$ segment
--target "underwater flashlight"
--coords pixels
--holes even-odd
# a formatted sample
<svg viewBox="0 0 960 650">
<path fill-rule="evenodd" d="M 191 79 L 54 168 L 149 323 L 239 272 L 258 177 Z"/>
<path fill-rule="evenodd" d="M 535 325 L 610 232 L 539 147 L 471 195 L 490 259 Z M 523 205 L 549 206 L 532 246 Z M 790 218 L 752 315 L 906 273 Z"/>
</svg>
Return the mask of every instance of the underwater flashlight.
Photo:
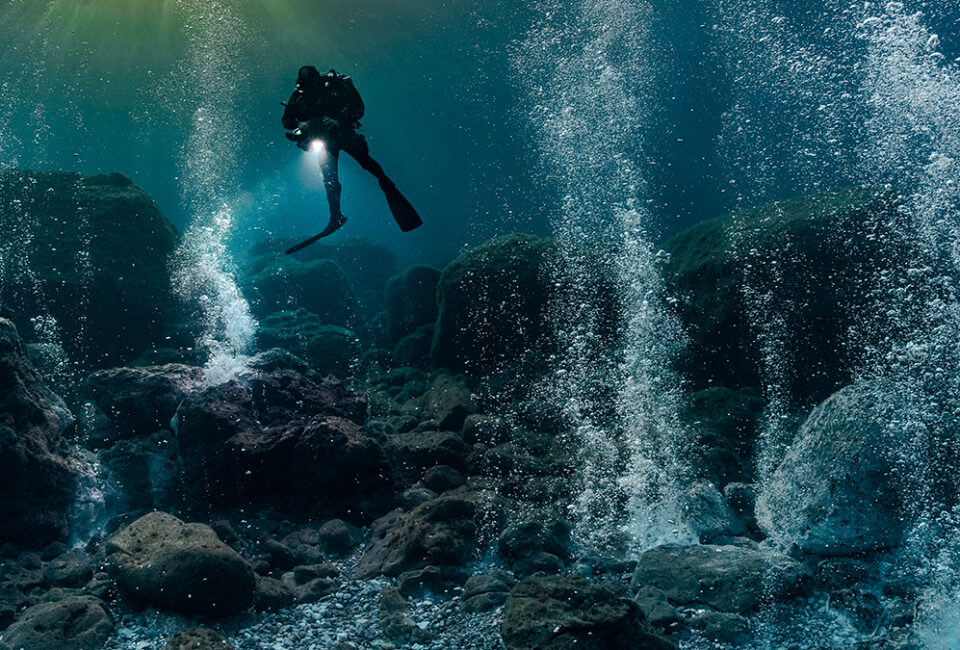
<svg viewBox="0 0 960 650">
<path fill-rule="evenodd" d="M 321 139 L 315 139 L 310 142 L 309 147 L 310 151 L 316 154 L 323 154 L 326 150 L 326 146 L 325 142 Z"/>
</svg>

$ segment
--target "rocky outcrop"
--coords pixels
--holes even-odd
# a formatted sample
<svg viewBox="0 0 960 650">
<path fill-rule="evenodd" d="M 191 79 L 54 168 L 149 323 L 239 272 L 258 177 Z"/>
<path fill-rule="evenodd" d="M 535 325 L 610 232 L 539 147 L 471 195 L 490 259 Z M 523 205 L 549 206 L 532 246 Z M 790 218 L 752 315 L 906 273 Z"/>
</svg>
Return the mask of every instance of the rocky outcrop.
<svg viewBox="0 0 960 650">
<path fill-rule="evenodd" d="M 695 545 L 689 546 L 669 544 L 651 549 L 641 556 L 632 581 L 633 587 L 638 590 L 649 587 L 661 590 L 672 603 L 687 605 L 707 605 L 723 612 L 741 613 L 756 609 L 764 600 L 787 598 L 801 593 L 812 584 L 812 577 L 804 566 L 784 555 L 772 551 L 742 546 Z"/>
<path fill-rule="evenodd" d="M 391 339 L 396 342 L 411 334 L 421 326 L 434 324 L 437 318 L 437 288 L 441 273 L 436 269 L 424 266 L 415 266 L 406 270 L 403 274 L 394 277 L 386 284 L 385 295 L 388 328 Z"/>
<path fill-rule="evenodd" d="M 34 317 L 53 316 L 61 341 L 71 358 L 94 368 L 127 362 L 158 341 L 173 306 L 167 264 L 179 236 L 170 222 L 165 218 L 149 195 L 120 173 L 86 177 L 72 172 L 44 172 L 8 170 L 0 172 L 0 228 L 4 233 L 0 254 L 6 261 L 0 272 L 0 303 L 16 316 L 18 326 L 29 340 Z"/>
<path fill-rule="evenodd" d="M 197 627 L 175 633 L 167 642 L 161 650 L 234 650 L 232 646 L 223 635 L 209 628 Z"/>
<path fill-rule="evenodd" d="M 851 328 L 863 323 L 865 312 L 873 311 L 876 269 L 891 268 L 891 262 L 902 258 L 906 245 L 898 227 L 902 219 L 894 198 L 884 192 L 866 189 L 848 189 L 778 203 L 703 222 L 671 239 L 665 246 L 670 261 L 662 267 L 670 289 L 677 299 L 679 314 L 692 342 L 684 365 L 693 388 L 760 386 L 762 346 L 770 342 L 761 329 L 778 314 L 784 330 L 772 333 L 783 348 L 779 354 L 793 363 L 788 388 L 798 402 L 820 401 L 846 382 L 859 350 L 845 346 Z"/>
<path fill-rule="evenodd" d="M 29 608 L 4 632 L 0 650 L 96 650 L 104 645 L 113 632 L 114 623 L 104 603 L 96 598 L 88 596 L 71 596 L 58 601 L 42 603 Z"/>
<path fill-rule="evenodd" d="M 352 367 L 356 362 L 361 353 L 360 341 L 353 331 L 340 327 L 325 324 L 318 316 L 302 308 L 295 311 L 283 311 L 269 315 L 260 322 L 258 333 L 258 340 L 262 348 L 266 349 L 275 347 L 287 350 L 307 361 L 312 369 L 323 375 L 332 374 L 338 377 L 345 377 L 352 374 Z"/>
<path fill-rule="evenodd" d="M 443 271 L 438 288 L 439 315 L 432 348 L 432 359 L 435 364 L 455 371 L 479 374 L 496 369 L 516 361 L 529 352 L 548 351 L 553 345 L 547 312 L 552 293 L 551 263 L 557 258 L 557 246 L 553 241 L 528 235 L 514 234 L 490 241 L 458 257 Z"/>
<path fill-rule="evenodd" d="M 13 541 L 28 546 L 39 546 L 65 535 L 67 524 L 67 509 L 72 501 L 76 475 L 69 460 L 63 432 L 73 419 L 62 400 L 48 389 L 28 361 L 16 328 L 11 321 L 0 319 L 0 495 L 0 540 Z"/>
<path fill-rule="evenodd" d="M 479 518 L 485 512 L 492 517 L 492 513 L 480 504 L 481 494 L 453 492 L 425 502 L 407 513 L 391 516 L 386 520 L 374 525 L 373 535 L 358 568 L 358 576 L 365 579 L 380 575 L 397 576 L 404 572 L 422 569 L 428 566 L 463 566 L 474 553 Z"/>
<path fill-rule="evenodd" d="M 148 602 L 189 614 L 225 616 L 243 612 L 253 604 L 256 592 L 256 584 L 253 572 L 248 563 L 235 551 L 221 541 L 210 527 L 202 524 L 187 524 L 168 514 L 153 512 L 139 519 L 110 537 L 105 543 L 108 570 L 122 588 Z"/>
<path fill-rule="evenodd" d="M 553 576 L 535 576 L 526 579 L 513 588 L 507 601 L 501 632 L 504 643 L 509 650 L 560 650 L 573 647 L 589 650 L 667 650 L 675 648 L 673 644 L 652 632 L 645 624 L 637 606 L 619 595 L 614 588 L 606 585 L 593 585 L 583 577 Z"/>
<path fill-rule="evenodd" d="M 162 429 L 169 429 L 171 420 L 182 400 L 191 392 L 204 385 L 204 373 L 202 368 L 176 364 L 166 364 L 158 366 L 123 367 L 97 371 L 83 381 L 82 391 L 86 397 L 93 400 L 101 411 L 114 421 L 121 439 L 152 434 Z"/>
<path fill-rule="evenodd" d="M 892 431 L 884 413 L 894 413 L 900 401 L 894 386 L 877 382 L 863 382 L 839 391 L 814 409 L 802 426 L 784 459 L 760 494 L 757 504 L 757 518 L 762 528 L 772 537 L 785 545 L 796 544 L 801 550 L 822 555 L 844 555 L 892 547 L 899 543 L 905 528 L 905 505 L 900 502 L 897 454 L 906 441 L 893 439 L 901 431 Z"/>
<path fill-rule="evenodd" d="M 335 262 L 328 260 L 319 260 L 304 262 L 286 257 L 273 261 L 264 268 L 243 278 L 242 287 L 256 314 L 262 318 L 277 312 L 301 309 L 316 315 L 323 324 L 349 328 L 358 323 L 360 307 L 350 282 L 342 270 Z"/>
<path fill-rule="evenodd" d="M 269 505 L 306 509 L 306 514 L 351 512 L 353 517 L 384 506 L 391 498 L 391 469 L 381 445 L 365 433 L 361 425 L 366 417 L 366 402 L 337 381 L 306 371 L 301 361 L 278 353 L 269 353 L 252 360 L 249 372 L 240 379 L 189 395 L 178 409 L 175 422 L 182 464 L 183 481 L 194 508 Z"/>
</svg>

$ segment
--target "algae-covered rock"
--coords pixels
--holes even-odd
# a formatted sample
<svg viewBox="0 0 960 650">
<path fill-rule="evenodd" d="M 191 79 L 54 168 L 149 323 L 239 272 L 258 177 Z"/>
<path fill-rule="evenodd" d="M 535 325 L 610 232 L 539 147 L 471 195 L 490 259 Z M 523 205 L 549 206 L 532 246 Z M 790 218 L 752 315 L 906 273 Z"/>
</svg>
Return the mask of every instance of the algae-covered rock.
<svg viewBox="0 0 960 650">
<path fill-rule="evenodd" d="M 72 417 L 63 401 L 47 388 L 28 360 L 16 328 L 10 320 L 0 319 L 0 495 L 0 540 L 13 541 L 28 547 L 37 547 L 64 536 L 67 528 L 67 511 L 74 498 L 76 473 L 70 462 L 66 442 L 63 436 L 64 429 L 72 423 Z"/>
<path fill-rule="evenodd" d="M 670 290 L 678 299 L 679 314 L 692 339 L 685 369 L 695 389 L 716 385 L 732 387 L 760 386 L 762 346 L 770 342 L 764 328 L 774 323 L 774 314 L 778 315 L 783 329 L 771 332 L 782 345 L 781 358 L 792 362 L 788 378 L 790 393 L 801 402 L 821 400 L 846 382 L 859 350 L 846 345 L 852 327 L 862 324 L 873 305 L 877 269 L 897 268 L 907 248 L 897 226 L 903 221 L 894 198 L 884 192 L 867 189 L 848 189 L 781 202 L 703 222 L 671 239 L 665 246 L 670 261 L 662 268 Z"/>
<path fill-rule="evenodd" d="M 699 545 L 681 545 L 669 544 L 646 551 L 640 558 L 632 582 L 633 588 L 653 587 L 663 592 L 671 602 L 684 605 L 698 604 L 707 605 L 720 611 L 738 613 L 754 610 L 767 598 L 787 598 L 803 592 L 812 582 L 811 575 L 803 565 L 782 554 L 772 551 L 739 546 Z"/>
<path fill-rule="evenodd" d="M 815 408 L 804 423 L 783 460 L 761 492 L 757 504 L 757 518 L 766 533 L 786 544 L 795 544 L 804 551 L 824 555 L 844 555 L 892 547 L 899 543 L 905 528 L 905 505 L 899 500 L 897 455 L 903 442 L 892 440 L 888 422 L 882 414 L 896 409 L 892 387 L 878 382 L 864 382 L 842 389 Z"/>
<path fill-rule="evenodd" d="M 256 593 L 256 582 L 250 565 L 235 551 L 221 541 L 209 526 L 197 523 L 187 524 L 168 514 L 153 512 L 139 519 L 110 537 L 105 544 L 109 572 L 122 587 L 143 600 L 189 614 L 226 616 L 243 612 L 253 604 Z"/>
<path fill-rule="evenodd" d="M 102 412 L 113 420 L 121 438 L 151 434 L 161 429 L 169 429 L 171 419 L 180 403 L 191 391 L 201 388 L 204 383 L 204 372 L 202 368 L 177 364 L 166 364 L 158 366 L 123 367 L 98 371 L 87 377 L 82 384 L 83 393 L 95 402 Z"/>
<path fill-rule="evenodd" d="M 323 324 L 348 327 L 356 323 L 360 314 L 359 304 L 349 281 L 341 268 L 332 260 L 319 260 L 303 262 L 286 257 L 274 261 L 258 272 L 245 276 L 242 281 L 243 289 L 258 316 L 265 317 L 273 313 L 303 309 L 317 316 Z"/>
<path fill-rule="evenodd" d="M 406 270 L 403 274 L 393 277 L 387 284 L 385 292 L 388 328 L 391 338 L 395 342 L 412 333 L 419 327 L 434 324 L 437 317 L 437 288 L 441 273 L 436 269 L 424 266 L 415 266 Z"/>
<path fill-rule="evenodd" d="M 361 348 L 359 340 L 354 332 L 345 328 L 326 324 L 316 315 L 303 309 L 292 311 L 284 311 L 272 314 L 262 320 L 258 332 L 258 337 L 261 347 L 268 348 L 276 347 L 285 349 L 306 360 L 312 369 L 323 375 L 332 374 L 341 378 L 349 375 L 361 352 Z"/>
<path fill-rule="evenodd" d="M 0 246 L 0 304 L 14 315 L 18 326 L 28 339 L 34 338 L 32 318 L 52 316 L 60 333 L 60 342 L 73 359 L 95 368 L 129 362 L 146 348 L 156 344 L 173 307 L 168 268 L 169 258 L 177 243 L 178 234 L 148 194 L 120 173 L 86 177 L 72 172 L 42 172 L 19 170 L 0 171 L 0 229 L 4 234 Z"/>
<path fill-rule="evenodd" d="M 559 576 L 533 576 L 519 583 L 510 593 L 501 630 L 504 643 L 509 650 L 563 650 L 574 647 L 589 650 L 668 650 L 676 647 L 672 643 L 652 632 L 645 624 L 637 606 L 632 602 L 622 597 L 609 585 L 593 585 L 583 577 Z"/>
<path fill-rule="evenodd" d="M 223 635 L 209 628 L 198 627 L 180 631 L 168 639 L 162 650 L 234 650 L 232 646 Z"/>
<path fill-rule="evenodd" d="M 477 373 L 494 369 L 519 359 L 528 351 L 549 349 L 551 341 L 547 312 L 551 294 L 550 264 L 557 257 L 557 246 L 552 240 L 526 235 L 514 234 L 490 241 L 460 256 L 444 270 L 438 286 L 439 316 L 432 349 L 433 363 L 456 371 Z"/>
<path fill-rule="evenodd" d="M 105 644 L 113 632 L 114 624 L 105 604 L 98 599 L 90 596 L 71 596 L 61 600 L 37 604 L 24 611 L 19 617 L 3 634 L 0 650 L 97 650 Z"/>
</svg>

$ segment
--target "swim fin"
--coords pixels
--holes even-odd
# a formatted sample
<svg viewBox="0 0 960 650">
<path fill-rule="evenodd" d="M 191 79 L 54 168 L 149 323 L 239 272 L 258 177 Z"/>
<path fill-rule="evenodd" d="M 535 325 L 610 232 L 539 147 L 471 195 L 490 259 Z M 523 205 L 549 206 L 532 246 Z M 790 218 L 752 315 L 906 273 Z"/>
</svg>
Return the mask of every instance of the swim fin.
<svg viewBox="0 0 960 650">
<path fill-rule="evenodd" d="M 286 251 L 287 255 L 291 254 L 303 249 L 321 239 L 332 234 L 342 227 L 346 221 L 346 217 L 340 214 L 339 218 L 331 219 L 326 228 L 320 233 L 292 247 Z"/>
<path fill-rule="evenodd" d="M 392 182 L 381 182 L 380 185 L 385 195 L 390 210 L 400 229 L 404 232 L 412 231 L 422 225 L 422 220 L 414 208 L 407 199 L 403 196 Z"/>
</svg>

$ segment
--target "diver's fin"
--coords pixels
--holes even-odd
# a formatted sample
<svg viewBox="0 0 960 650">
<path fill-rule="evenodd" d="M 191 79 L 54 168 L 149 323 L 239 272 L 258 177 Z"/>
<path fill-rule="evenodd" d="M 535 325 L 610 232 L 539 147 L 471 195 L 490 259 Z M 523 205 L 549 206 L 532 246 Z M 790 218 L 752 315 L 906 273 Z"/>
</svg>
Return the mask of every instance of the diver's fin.
<svg viewBox="0 0 960 650">
<path fill-rule="evenodd" d="M 381 183 L 381 187 L 386 197 L 389 208 L 398 225 L 403 232 L 409 232 L 421 226 L 423 222 L 414 208 L 407 199 L 403 196 L 392 182 L 388 183 Z"/>
<path fill-rule="evenodd" d="M 320 239 L 330 235 L 338 230 L 346 221 L 346 217 L 340 214 L 339 218 L 331 219 L 326 228 L 320 233 L 292 247 L 286 251 L 287 255 L 291 254 L 303 249 L 319 240 Z"/>
</svg>

